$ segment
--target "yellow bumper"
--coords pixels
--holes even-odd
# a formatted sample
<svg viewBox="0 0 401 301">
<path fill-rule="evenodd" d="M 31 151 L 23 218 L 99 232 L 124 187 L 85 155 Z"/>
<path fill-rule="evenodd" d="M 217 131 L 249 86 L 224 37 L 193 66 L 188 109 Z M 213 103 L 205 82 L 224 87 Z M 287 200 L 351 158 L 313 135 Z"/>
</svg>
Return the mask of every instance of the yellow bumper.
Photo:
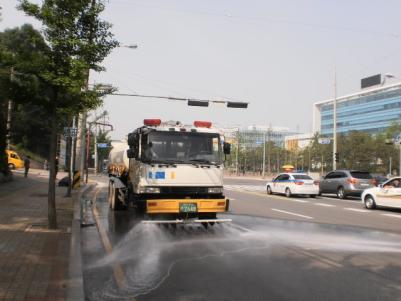
<svg viewBox="0 0 401 301">
<path fill-rule="evenodd" d="M 172 213 L 180 213 L 180 203 L 186 203 L 184 204 L 193 203 L 197 204 L 198 213 L 209 213 L 226 212 L 227 199 L 155 199 L 153 200 L 146 200 L 147 214 Z"/>
</svg>

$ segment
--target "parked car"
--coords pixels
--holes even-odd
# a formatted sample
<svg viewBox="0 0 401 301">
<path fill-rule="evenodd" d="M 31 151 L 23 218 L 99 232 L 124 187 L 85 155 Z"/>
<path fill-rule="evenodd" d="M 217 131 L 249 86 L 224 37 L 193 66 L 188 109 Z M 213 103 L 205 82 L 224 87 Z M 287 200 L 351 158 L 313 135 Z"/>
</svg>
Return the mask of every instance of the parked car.
<svg viewBox="0 0 401 301">
<path fill-rule="evenodd" d="M 10 150 L 6 150 L 6 152 L 8 159 L 8 165 L 10 169 L 16 169 L 23 168 L 24 166 L 24 162 L 21 157 L 17 154 L 17 152 Z"/>
<path fill-rule="evenodd" d="M 348 196 L 361 196 L 362 192 L 366 189 L 374 187 L 374 180 L 370 173 L 365 171 L 349 170 L 336 170 L 327 174 L 320 182 L 320 193 L 333 193 L 337 194 L 337 198 L 344 199 Z"/>
<path fill-rule="evenodd" d="M 377 187 L 372 188 L 365 190 L 362 194 L 362 204 L 368 209 L 373 209 L 379 206 L 386 207 L 397 208 L 401 208 L 401 177 L 397 177 L 389 180 L 382 184 Z"/>
<path fill-rule="evenodd" d="M 375 185 L 378 186 L 389 180 L 390 179 L 386 177 L 381 175 L 372 175 L 373 178 L 375 182 Z"/>
<path fill-rule="evenodd" d="M 266 188 L 267 194 L 271 194 L 276 193 L 284 194 L 288 197 L 291 197 L 293 195 L 308 195 L 314 197 L 319 194 L 319 186 L 318 181 L 314 181 L 311 177 L 305 174 L 301 173 L 282 173 L 277 176 L 271 181 L 266 184 Z"/>
</svg>

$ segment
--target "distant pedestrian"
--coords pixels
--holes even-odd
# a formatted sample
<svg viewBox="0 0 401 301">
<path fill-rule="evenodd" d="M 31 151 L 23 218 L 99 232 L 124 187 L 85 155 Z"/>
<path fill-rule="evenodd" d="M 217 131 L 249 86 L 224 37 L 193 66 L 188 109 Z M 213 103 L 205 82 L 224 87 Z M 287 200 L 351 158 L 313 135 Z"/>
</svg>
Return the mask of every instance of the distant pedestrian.
<svg viewBox="0 0 401 301">
<path fill-rule="evenodd" d="M 27 178 L 30 166 L 30 158 L 28 155 L 26 158 L 25 156 L 24 163 L 24 169 L 25 167 L 24 177 Z"/>
<path fill-rule="evenodd" d="M 59 165 L 59 158 L 60 157 L 56 156 L 55 161 L 55 178 L 57 178 L 58 169 Z"/>
<path fill-rule="evenodd" d="M 48 162 L 45 158 L 43 165 L 43 169 L 45 170 L 48 170 Z"/>
</svg>

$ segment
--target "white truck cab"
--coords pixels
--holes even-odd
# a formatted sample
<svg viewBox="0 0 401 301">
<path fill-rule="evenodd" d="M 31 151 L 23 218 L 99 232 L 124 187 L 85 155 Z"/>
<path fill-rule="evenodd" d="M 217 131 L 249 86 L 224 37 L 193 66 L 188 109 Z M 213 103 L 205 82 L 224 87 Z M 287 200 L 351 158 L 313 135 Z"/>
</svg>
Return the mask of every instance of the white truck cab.
<svg viewBox="0 0 401 301">
<path fill-rule="evenodd" d="M 223 193 L 223 175 L 224 155 L 230 153 L 230 144 L 222 142 L 219 131 L 212 128 L 211 122 L 195 121 L 193 125 L 184 125 L 179 122 L 163 122 L 159 119 L 144 119 L 144 125 L 129 134 L 126 146 L 126 159 L 119 162 L 125 162 L 123 168 L 114 164 L 112 149 L 110 156 L 110 204 L 113 209 L 125 208 L 131 201 L 136 207 L 144 209 L 147 214 L 167 214 L 179 217 L 195 217 L 211 219 L 216 218 L 216 213 L 227 211 L 229 204 Z"/>
</svg>

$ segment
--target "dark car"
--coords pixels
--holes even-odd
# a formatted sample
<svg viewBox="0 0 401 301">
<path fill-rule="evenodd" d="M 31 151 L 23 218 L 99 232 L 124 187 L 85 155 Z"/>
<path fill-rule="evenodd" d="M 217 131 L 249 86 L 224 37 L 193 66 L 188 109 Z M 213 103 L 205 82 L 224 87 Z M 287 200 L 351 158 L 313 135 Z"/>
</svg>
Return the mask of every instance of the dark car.
<svg viewBox="0 0 401 301">
<path fill-rule="evenodd" d="M 352 170 L 336 170 L 329 173 L 321 180 L 320 185 L 320 193 L 336 193 L 338 198 L 343 199 L 349 196 L 360 196 L 364 190 L 370 188 L 375 187 L 375 182 L 372 176 L 369 172 L 364 171 Z"/>
<path fill-rule="evenodd" d="M 372 175 L 372 176 L 374 180 L 374 184 L 377 186 L 384 183 L 385 182 L 389 180 L 390 179 L 386 177 L 381 175 Z"/>
</svg>

